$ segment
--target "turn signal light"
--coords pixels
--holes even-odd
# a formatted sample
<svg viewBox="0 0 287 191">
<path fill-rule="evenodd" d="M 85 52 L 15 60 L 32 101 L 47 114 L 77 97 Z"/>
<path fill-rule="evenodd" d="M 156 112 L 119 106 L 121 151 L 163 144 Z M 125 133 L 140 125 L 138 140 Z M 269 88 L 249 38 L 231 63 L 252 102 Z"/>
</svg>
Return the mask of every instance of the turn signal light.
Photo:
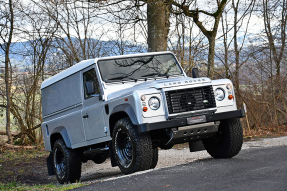
<svg viewBox="0 0 287 191">
<path fill-rule="evenodd" d="M 234 99 L 233 98 L 233 95 L 229 95 L 228 98 L 230 100 Z"/>
<path fill-rule="evenodd" d="M 143 111 L 145 112 L 149 109 L 147 107 L 143 107 Z"/>
</svg>

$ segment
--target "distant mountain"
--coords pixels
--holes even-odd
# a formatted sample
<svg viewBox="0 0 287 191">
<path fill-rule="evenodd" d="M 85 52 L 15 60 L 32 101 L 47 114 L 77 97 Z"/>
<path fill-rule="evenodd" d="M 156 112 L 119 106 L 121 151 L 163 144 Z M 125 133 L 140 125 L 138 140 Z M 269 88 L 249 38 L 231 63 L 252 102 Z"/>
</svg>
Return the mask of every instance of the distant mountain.
<svg viewBox="0 0 287 191">
<path fill-rule="evenodd" d="M 99 57 L 113 56 L 116 55 L 129 54 L 147 52 L 147 48 L 145 46 L 137 44 L 133 44 L 132 42 L 126 41 L 103 41 L 95 39 L 87 39 L 85 48 L 86 50 L 86 55 L 90 55 L 88 59 Z M 41 43 L 38 39 L 33 41 L 28 41 L 12 43 L 10 50 L 10 59 L 19 62 L 26 62 L 32 58 L 36 53 L 35 48 L 39 53 L 41 49 Z M 47 54 L 61 55 L 65 54 L 62 48 L 69 52 L 69 47 L 66 45 L 69 44 L 67 37 L 64 40 L 60 39 L 54 39 L 50 48 Z M 78 53 L 81 54 L 81 48 L 80 43 L 84 44 L 84 40 L 79 40 L 75 38 L 72 38 L 73 44 L 76 48 Z M 4 56 L 3 50 L 0 50 L 0 59 L 2 60 Z M 78 56 L 81 57 L 81 55 Z"/>
</svg>

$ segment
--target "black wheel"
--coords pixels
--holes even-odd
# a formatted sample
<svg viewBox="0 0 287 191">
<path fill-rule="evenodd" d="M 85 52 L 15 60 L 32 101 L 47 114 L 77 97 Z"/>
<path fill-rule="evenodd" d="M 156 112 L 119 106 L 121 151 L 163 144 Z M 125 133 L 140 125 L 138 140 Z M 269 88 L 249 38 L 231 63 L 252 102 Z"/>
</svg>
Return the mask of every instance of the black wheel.
<svg viewBox="0 0 287 191">
<path fill-rule="evenodd" d="M 150 169 L 154 169 L 156 166 L 158 162 L 158 147 L 157 147 L 153 149 L 153 153 L 152 162 Z"/>
<path fill-rule="evenodd" d="M 73 150 L 69 148 L 67 148 L 63 140 L 62 139 L 58 139 L 55 143 L 53 149 L 53 161 L 56 177 L 59 183 L 63 184 L 66 183 L 73 183 L 80 180 L 81 174 L 81 161 L 79 153 L 75 150 Z"/>
<path fill-rule="evenodd" d="M 113 132 L 112 143 L 113 147 L 113 151 L 118 165 L 120 169 L 124 174 L 128 174 L 133 173 L 139 171 L 150 169 L 152 163 L 153 151 L 152 146 L 152 142 L 149 133 L 138 133 L 137 127 L 133 125 L 129 118 L 122 118 L 116 122 Z"/>
<path fill-rule="evenodd" d="M 202 140 L 203 143 L 205 148 L 210 155 L 215 158 L 230 158 L 235 156 L 240 152 L 243 142 L 243 131 L 240 119 L 236 118 L 231 119 L 223 120 L 220 123 L 218 132 L 217 133 L 214 137 L 206 140 Z"/>
</svg>

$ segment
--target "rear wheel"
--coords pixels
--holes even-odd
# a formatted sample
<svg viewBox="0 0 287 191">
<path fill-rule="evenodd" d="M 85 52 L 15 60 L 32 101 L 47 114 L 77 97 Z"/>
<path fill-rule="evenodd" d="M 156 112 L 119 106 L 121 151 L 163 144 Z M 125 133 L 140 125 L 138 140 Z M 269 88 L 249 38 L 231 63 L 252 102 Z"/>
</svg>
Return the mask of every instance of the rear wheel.
<svg viewBox="0 0 287 191">
<path fill-rule="evenodd" d="M 112 143 L 113 147 L 113 151 L 118 165 L 120 169 L 124 174 L 128 174 L 133 173 L 139 171 L 150 169 L 152 165 L 152 159 L 153 155 L 152 142 L 149 133 L 138 133 L 137 127 L 133 125 L 129 118 L 122 118 L 116 122 L 113 132 Z"/>
<path fill-rule="evenodd" d="M 240 152 L 243 142 L 243 132 L 241 123 L 240 119 L 236 118 L 231 119 L 223 120 L 220 123 L 218 132 L 217 133 L 214 137 L 210 139 L 202 140 L 203 143 L 205 148 L 210 155 L 215 158 L 230 158 L 235 156 Z"/>
<path fill-rule="evenodd" d="M 58 139 L 55 143 L 53 147 L 53 163 L 56 176 L 58 182 L 62 184 L 67 183 L 73 183 L 80 180 L 81 174 L 81 161 L 79 153 L 75 150 L 68 148 L 65 144 L 63 140 L 64 139 Z"/>
</svg>

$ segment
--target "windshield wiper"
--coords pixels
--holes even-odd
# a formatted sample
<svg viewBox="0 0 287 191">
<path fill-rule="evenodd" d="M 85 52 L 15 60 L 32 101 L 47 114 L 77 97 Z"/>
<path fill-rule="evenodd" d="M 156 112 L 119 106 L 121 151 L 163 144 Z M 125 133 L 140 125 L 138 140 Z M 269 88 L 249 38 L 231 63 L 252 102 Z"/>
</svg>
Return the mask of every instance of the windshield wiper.
<svg viewBox="0 0 287 191">
<path fill-rule="evenodd" d="M 135 80 L 133 81 L 137 82 L 137 79 L 124 76 L 120 76 L 122 77 L 118 77 L 107 79 L 110 80 L 122 80 L 126 78 L 128 79 Z"/>
<path fill-rule="evenodd" d="M 147 74 L 140 77 L 147 77 L 151 76 L 154 77 L 155 75 L 160 76 L 158 77 L 165 76 L 167 78 L 169 78 L 169 75 L 166 73 L 162 74 L 158 73 L 150 73 L 152 74 Z"/>
<path fill-rule="evenodd" d="M 169 77 L 170 76 L 166 73 L 165 73 L 160 76 L 165 76 L 168 80 Z"/>
</svg>

